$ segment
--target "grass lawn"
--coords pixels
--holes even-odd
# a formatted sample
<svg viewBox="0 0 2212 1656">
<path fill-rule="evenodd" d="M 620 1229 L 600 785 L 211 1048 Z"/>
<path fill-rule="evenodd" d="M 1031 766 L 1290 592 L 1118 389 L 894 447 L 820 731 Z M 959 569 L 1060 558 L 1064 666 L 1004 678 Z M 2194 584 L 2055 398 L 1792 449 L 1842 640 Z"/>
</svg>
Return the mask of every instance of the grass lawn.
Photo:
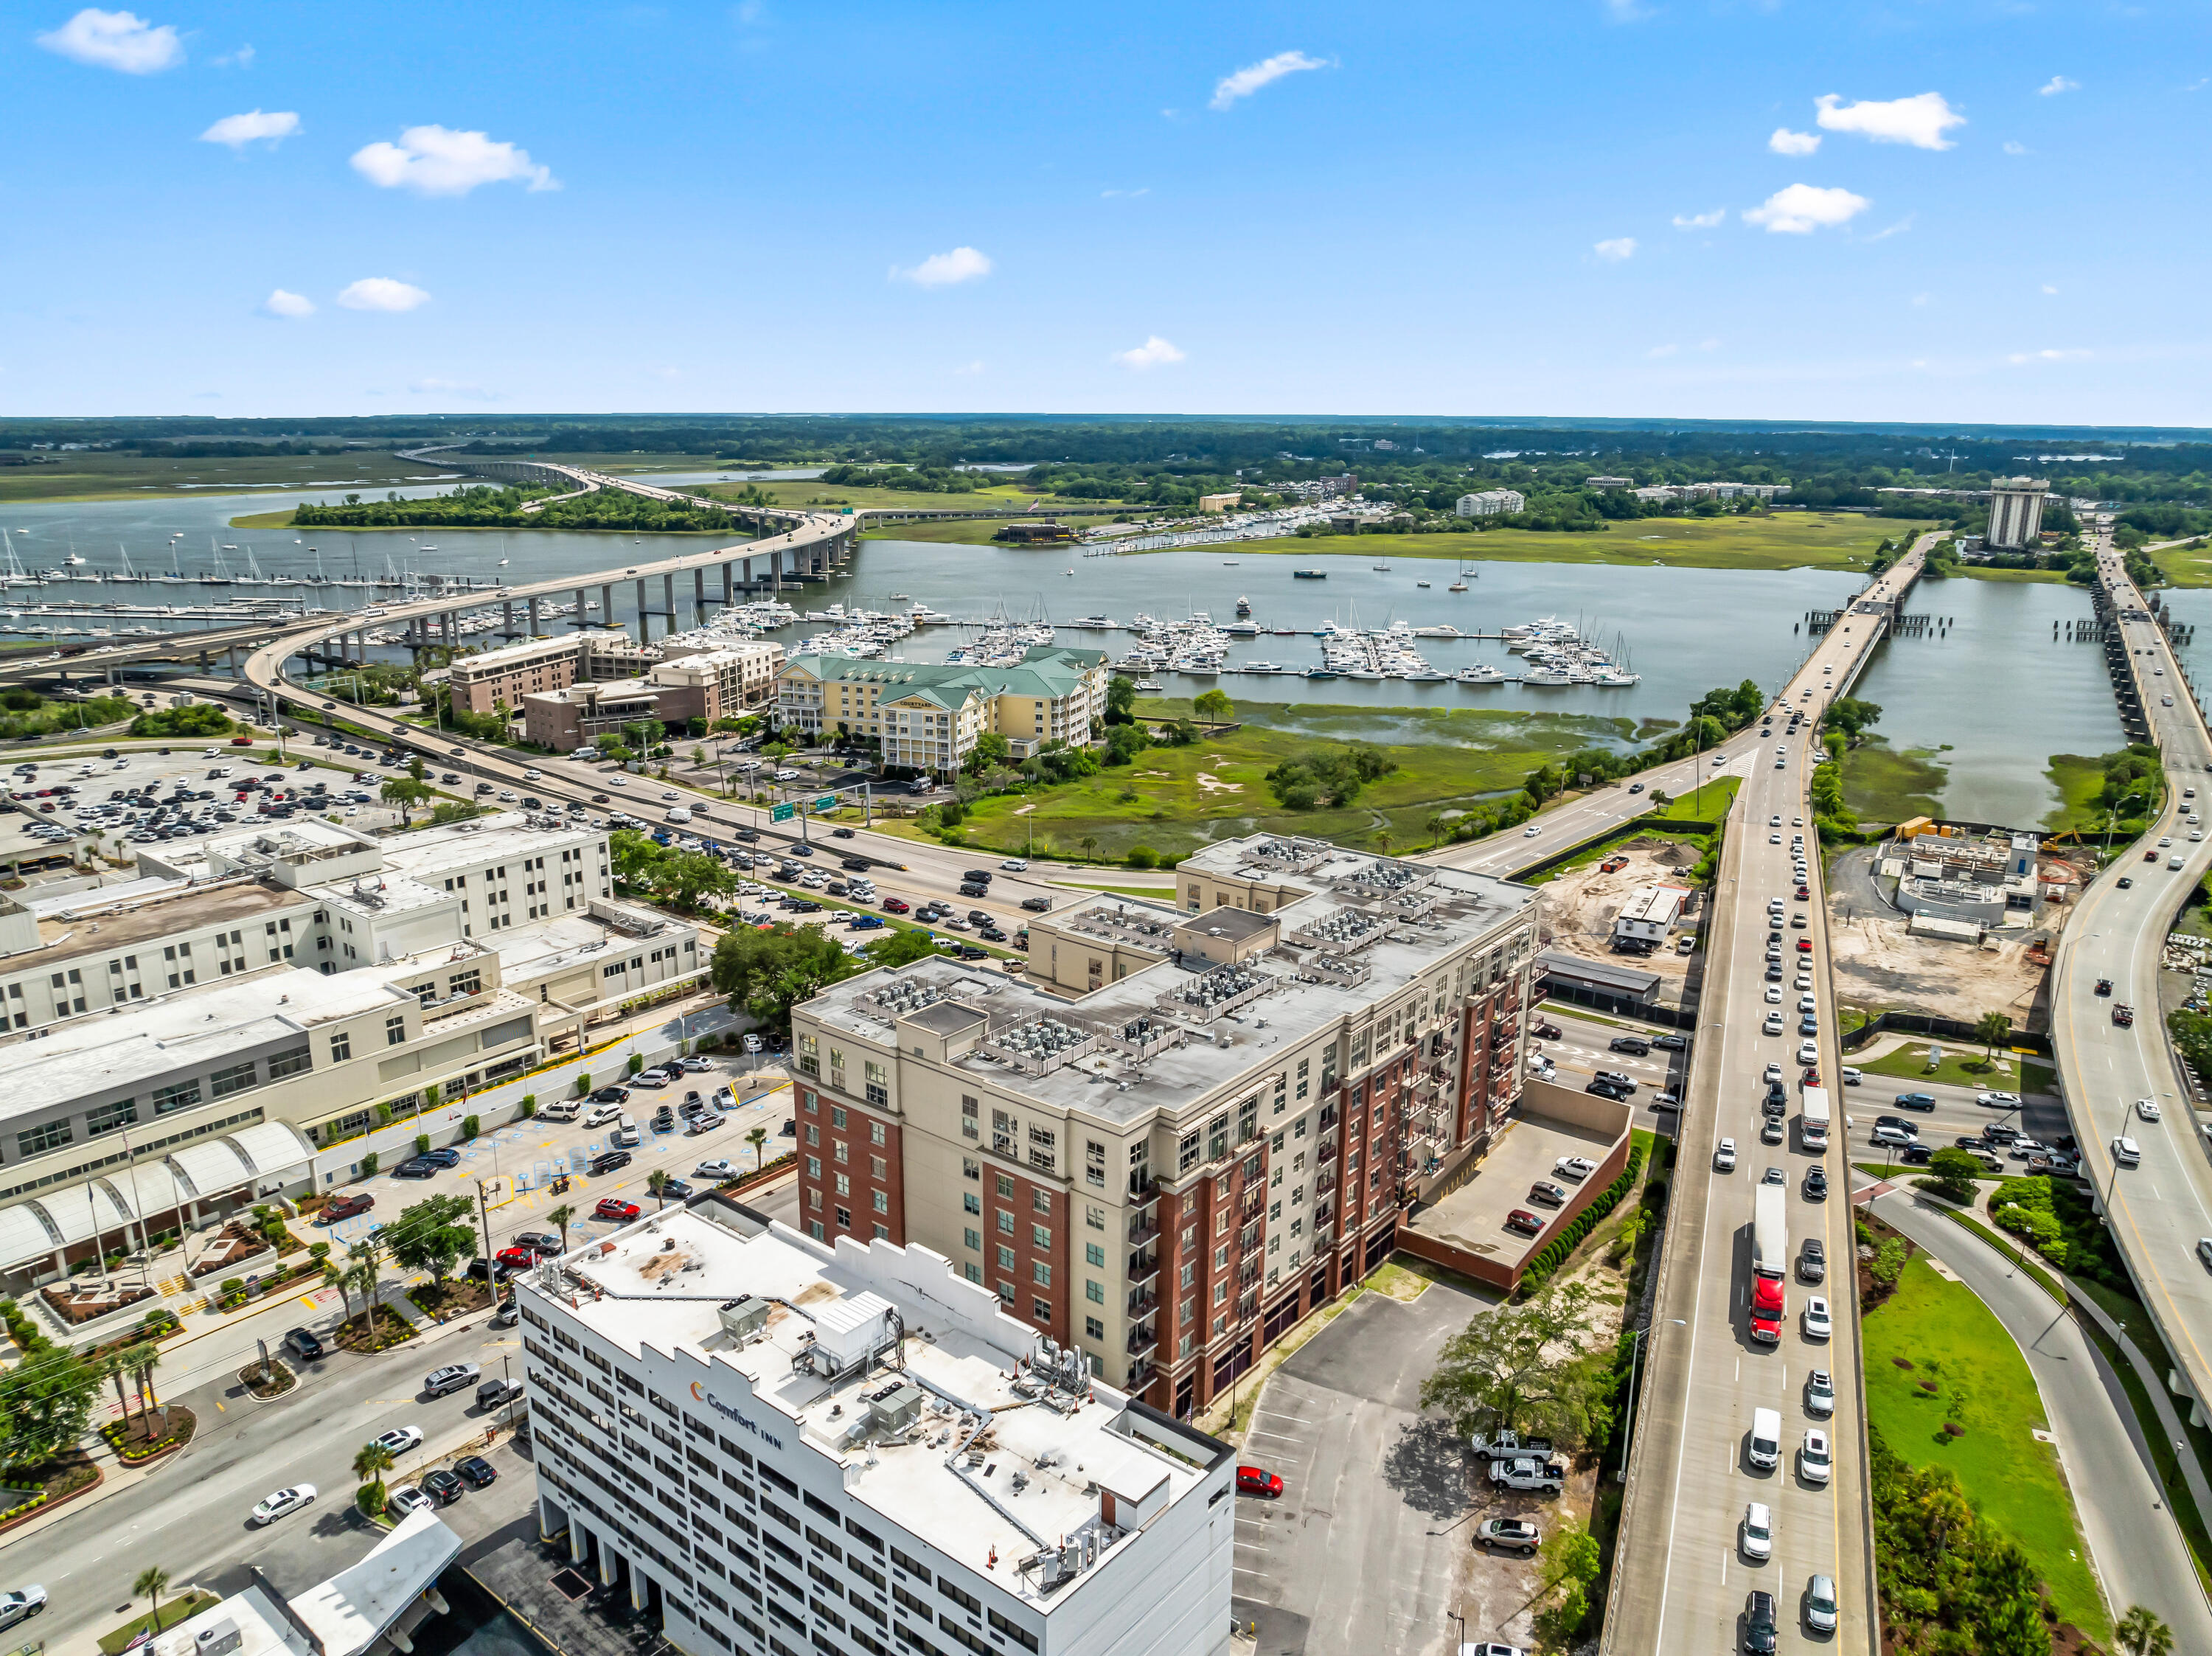
<svg viewBox="0 0 2212 1656">
<path fill-rule="evenodd" d="M 2042 826 L 2055 833 L 2074 830 L 2102 834 L 2106 825 L 2106 809 L 2099 802 L 2104 786 L 2103 761 L 2100 757 L 2063 754 L 2051 755 L 2045 773 L 2061 796 L 2061 803 L 2044 817 Z"/>
<path fill-rule="evenodd" d="M 143 1612 L 99 1639 L 98 1647 L 103 1656 L 117 1656 L 141 1630 L 151 1627 L 157 1633 L 176 1625 L 220 1602 L 221 1594 L 198 1591 L 161 1602 L 158 1611 L 158 1626 L 155 1626 L 155 1612 Z"/>
<path fill-rule="evenodd" d="M 1916 1466 L 1939 1463 L 1951 1469 L 1981 1514 L 2016 1538 L 2042 1578 L 2062 1617 L 2100 1639 L 2109 1636 L 2109 1626 L 2054 1449 L 2031 1435 L 2048 1424 L 2033 1379 L 2011 1337 L 1968 1288 L 1945 1281 L 1917 1257 L 1909 1263 L 1893 1297 L 1863 1319 L 1865 1384 L 1869 1419 L 1899 1456 Z M 1948 1438 L 1940 1429 L 1948 1422 L 1965 1427 L 1965 1435 Z"/>
<path fill-rule="evenodd" d="M 2212 585 L 2212 540 L 2200 539 L 2150 554 L 2153 561 L 2165 573 L 2176 587 L 2201 587 Z"/>
<path fill-rule="evenodd" d="M 2022 1065 L 2017 1054 L 1999 1053 L 1992 1069 L 1978 1048 L 1962 1051 L 1954 1043 L 1940 1040 L 1933 1043 L 1943 1049 L 1944 1055 L 1936 1071 L 1929 1072 L 1926 1064 L 1927 1040 L 1917 1038 L 1910 1044 L 1854 1066 L 1868 1075 L 1879 1075 L 1917 1082 L 1936 1082 L 1954 1086 L 2021 1091 Z"/>
<path fill-rule="evenodd" d="M 1864 819 L 1893 825 L 1918 816 L 1940 816 L 1940 795 L 1948 777 L 1948 766 L 1937 750 L 1926 749 L 1893 749 L 1881 737 L 1869 737 L 1846 753 L 1842 770 L 1846 804 Z"/>
<path fill-rule="evenodd" d="M 1005 853 L 1118 860 L 1139 844 L 1160 853 L 1187 854 L 1218 839 L 1260 832 L 1298 833 L 1364 846 L 1410 851 L 1427 848 L 1457 816 L 1519 787 L 1528 769 L 1609 735 L 1620 721 L 1469 709 L 1442 710 L 1419 718 L 1346 708 L 1285 708 L 1240 707 L 1241 727 L 1187 748 L 1154 748 L 1131 763 L 1065 784 L 979 800 L 967 818 L 967 844 Z M 1277 805 L 1262 779 L 1275 764 L 1355 737 L 1373 741 L 1397 761 L 1398 769 L 1363 790 L 1350 809 L 1289 812 Z M 878 814 L 878 829 L 915 839 L 928 838 L 916 824 Z M 1145 701 L 1139 713 L 1154 717 L 1186 712 L 1189 704 Z M 1417 725 L 1416 740 L 1391 740 Z"/>
<path fill-rule="evenodd" d="M 228 458 L 173 458 L 114 452 L 58 454 L 51 465 L 0 467 L 0 502 L 80 500 L 143 500 L 159 496 L 299 489 L 313 484 L 362 490 L 424 483 L 443 469 L 400 460 L 386 452 L 353 451 L 343 454 Z"/>
<path fill-rule="evenodd" d="M 1639 520 L 1616 524 L 1602 533 L 1560 533 L 1513 529 L 1419 535 L 1297 537 L 1238 543 L 1239 555 L 1346 555 L 1626 565 L 1662 564 L 1677 567 L 1749 569 L 1822 568 L 1864 569 L 1882 540 L 1908 541 L 1925 525 L 1842 513 L 1791 513 L 1764 517 Z"/>
</svg>

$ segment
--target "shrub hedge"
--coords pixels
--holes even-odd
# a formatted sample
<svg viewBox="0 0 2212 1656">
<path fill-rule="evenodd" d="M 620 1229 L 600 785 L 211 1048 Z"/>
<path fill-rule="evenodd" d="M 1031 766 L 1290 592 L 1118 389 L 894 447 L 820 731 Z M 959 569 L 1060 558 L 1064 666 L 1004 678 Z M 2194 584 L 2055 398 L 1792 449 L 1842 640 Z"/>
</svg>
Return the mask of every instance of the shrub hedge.
<svg viewBox="0 0 2212 1656">
<path fill-rule="evenodd" d="M 1541 1251 L 1523 1270 L 1520 1287 L 1525 1291 L 1539 1287 L 1570 1258 L 1577 1247 L 1632 1189 L 1644 1163 L 1645 1150 L 1642 1143 L 1632 1142 L 1627 1163 L 1622 1174 Z"/>
</svg>

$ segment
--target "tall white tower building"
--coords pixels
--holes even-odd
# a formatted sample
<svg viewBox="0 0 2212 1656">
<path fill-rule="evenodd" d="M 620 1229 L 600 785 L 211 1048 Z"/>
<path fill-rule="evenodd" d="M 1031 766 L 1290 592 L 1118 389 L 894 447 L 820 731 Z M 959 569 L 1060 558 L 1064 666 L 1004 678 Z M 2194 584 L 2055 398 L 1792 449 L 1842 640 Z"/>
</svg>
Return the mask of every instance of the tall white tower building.
<svg viewBox="0 0 2212 1656">
<path fill-rule="evenodd" d="M 2049 487 L 2047 480 L 2024 477 L 1993 478 L 1990 493 L 1990 515 L 1984 544 L 1992 550 L 2018 550 L 2035 545 L 2039 537 L 2045 498 Z"/>
</svg>

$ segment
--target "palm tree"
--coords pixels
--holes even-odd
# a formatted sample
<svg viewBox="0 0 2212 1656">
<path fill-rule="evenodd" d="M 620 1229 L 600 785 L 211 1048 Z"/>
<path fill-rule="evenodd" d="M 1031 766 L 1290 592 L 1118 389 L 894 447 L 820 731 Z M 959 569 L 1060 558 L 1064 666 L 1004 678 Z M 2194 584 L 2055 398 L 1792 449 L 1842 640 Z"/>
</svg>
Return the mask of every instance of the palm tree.
<svg viewBox="0 0 2212 1656">
<path fill-rule="evenodd" d="M 341 1321 L 350 1319 L 351 1278 L 347 1271 L 325 1257 L 321 1263 L 321 1279 L 325 1288 L 335 1288 L 341 1293 L 343 1301 L 343 1314 Z"/>
<path fill-rule="evenodd" d="M 555 1225 L 560 1234 L 563 1254 L 568 1251 L 567 1247 L 568 1227 L 577 1216 L 577 1210 L 571 1204 L 563 1204 L 552 1210 L 548 1215 L 548 1222 Z"/>
<path fill-rule="evenodd" d="M 655 1197 L 657 1211 L 665 1208 L 665 1193 L 669 1176 L 664 1169 L 655 1168 L 649 1173 L 647 1179 L 647 1190 Z"/>
<path fill-rule="evenodd" d="M 1095 835 L 1085 834 L 1078 840 L 1079 846 L 1086 859 L 1094 858 L 1099 842 Z"/>
<path fill-rule="evenodd" d="M 748 1131 L 744 1140 L 756 1152 L 757 1174 L 763 1165 L 764 1146 L 769 1136 L 765 1127 L 757 1126 Z"/>
<path fill-rule="evenodd" d="M 119 1409 L 127 1427 L 130 1416 L 129 1407 L 124 1387 L 124 1380 L 129 1370 L 126 1350 L 112 1351 L 103 1356 L 99 1366 L 100 1376 L 112 1381 L 115 1388 Z"/>
<path fill-rule="evenodd" d="M 159 1598 L 170 1585 L 170 1575 L 161 1566 L 149 1566 L 140 1573 L 134 1580 L 132 1592 L 134 1597 L 145 1597 L 149 1598 L 152 1625 L 159 1630 Z"/>
<path fill-rule="evenodd" d="M 1984 1045 L 1985 1064 L 1993 1063 L 1995 1046 L 2007 1040 L 2012 1030 L 2012 1022 L 2008 1015 L 1993 1011 L 1983 1015 L 1976 1020 L 1972 1038 Z"/>
<path fill-rule="evenodd" d="M 363 1506 L 372 1515 L 383 1510 L 386 1494 L 382 1474 L 394 1466 L 395 1461 L 392 1452 L 380 1442 L 372 1441 L 363 1445 L 353 1459 L 351 1470 L 366 1491 L 373 1491 L 372 1498 Z"/>
<path fill-rule="evenodd" d="M 348 1273 L 364 1300 L 364 1338 L 373 1339 L 373 1310 L 380 1286 L 380 1247 L 373 1234 L 350 1246 L 348 1255 L 354 1262 Z"/>
<path fill-rule="evenodd" d="M 2147 1607 L 2138 1604 L 2131 1606 L 2117 1625 L 2116 1633 L 2119 1646 L 2131 1656 L 2169 1656 L 2173 1647 L 2172 1630 Z"/>
<path fill-rule="evenodd" d="M 1376 831 L 1374 836 L 1381 855 L 1387 858 L 1393 837 L 1391 830 L 1386 827 Z"/>
<path fill-rule="evenodd" d="M 147 1416 L 151 1407 L 158 1405 L 158 1398 L 152 1383 L 153 1374 L 161 1360 L 161 1348 L 154 1342 L 147 1341 L 130 1348 L 124 1355 L 125 1361 L 130 1364 L 138 1398 L 142 1421 Z"/>
<path fill-rule="evenodd" d="M 1446 826 L 1443 817 L 1440 814 L 1431 816 L 1428 820 L 1427 826 L 1432 836 L 1432 850 L 1439 846 Z"/>
</svg>

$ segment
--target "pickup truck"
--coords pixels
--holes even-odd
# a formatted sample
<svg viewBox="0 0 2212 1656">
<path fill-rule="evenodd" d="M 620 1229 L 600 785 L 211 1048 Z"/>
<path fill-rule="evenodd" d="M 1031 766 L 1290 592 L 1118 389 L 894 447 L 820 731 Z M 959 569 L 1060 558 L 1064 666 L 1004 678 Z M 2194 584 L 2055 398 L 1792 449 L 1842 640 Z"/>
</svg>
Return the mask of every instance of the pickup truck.
<svg viewBox="0 0 2212 1656">
<path fill-rule="evenodd" d="M 1469 1449 L 1477 1458 L 1487 1460 L 1523 1459 L 1530 1457 L 1550 1457 L 1553 1447 L 1548 1439 L 1532 1438 L 1523 1441 L 1516 1432 L 1510 1430 L 1500 1431 L 1494 1441 L 1483 1433 L 1471 1435 Z"/>
<path fill-rule="evenodd" d="M 2131 1027 L 2135 1018 L 2134 1011 L 2131 1006 L 2123 1004 L 2115 1004 L 2111 1010 L 2112 1021 L 2114 1025 L 2124 1028 Z"/>
<path fill-rule="evenodd" d="M 1557 1495 L 1563 1491 L 1565 1469 L 1562 1462 L 1525 1459 L 1492 1460 L 1490 1468 L 1490 1481 L 1501 1488 Z"/>
</svg>

